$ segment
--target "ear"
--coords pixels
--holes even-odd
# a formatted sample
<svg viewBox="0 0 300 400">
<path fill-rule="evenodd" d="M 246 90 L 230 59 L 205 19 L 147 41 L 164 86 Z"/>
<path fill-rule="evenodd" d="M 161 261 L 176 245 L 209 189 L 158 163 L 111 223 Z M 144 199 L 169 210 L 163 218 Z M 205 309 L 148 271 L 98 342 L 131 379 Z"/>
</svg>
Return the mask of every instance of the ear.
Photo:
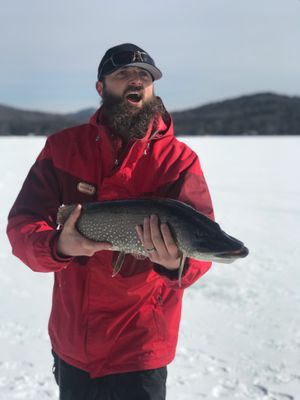
<svg viewBox="0 0 300 400">
<path fill-rule="evenodd" d="M 99 95 L 102 97 L 103 93 L 103 83 L 99 81 L 97 81 L 96 84 L 96 89 Z"/>
</svg>

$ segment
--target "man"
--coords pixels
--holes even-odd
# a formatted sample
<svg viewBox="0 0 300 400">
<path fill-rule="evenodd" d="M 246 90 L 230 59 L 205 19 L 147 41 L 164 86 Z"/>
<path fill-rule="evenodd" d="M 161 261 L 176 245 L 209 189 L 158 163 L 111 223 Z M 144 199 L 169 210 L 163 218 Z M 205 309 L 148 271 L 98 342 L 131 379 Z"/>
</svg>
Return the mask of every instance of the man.
<svg viewBox="0 0 300 400">
<path fill-rule="evenodd" d="M 166 224 L 160 224 L 157 215 L 145 216 L 143 226 L 137 227 L 137 233 L 148 253 L 148 258 L 142 260 L 127 254 L 120 274 L 112 278 L 112 265 L 118 254 L 112 252 L 110 243 L 95 243 L 84 238 L 75 230 L 75 223 L 80 214 L 82 202 L 135 198 L 168 197 L 186 202 L 211 218 L 213 213 L 209 192 L 196 154 L 174 137 L 172 121 L 161 100 L 154 95 L 153 82 L 163 76 L 149 54 L 134 44 L 122 44 L 109 49 L 100 62 L 96 88 L 102 99 L 102 106 L 87 124 L 68 129 L 48 137 L 46 144 L 29 173 L 9 215 L 8 234 L 15 255 L 33 270 L 40 272 L 54 272 L 53 304 L 49 324 L 49 331 L 55 363 L 54 372 L 60 391 L 60 400 L 129 400 L 163 400 L 166 394 L 166 367 L 174 358 L 178 335 L 183 290 L 194 282 L 210 268 L 210 263 L 186 259 L 181 288 L 178 284 L 178 271 L 181 255 Z M 57 208 L 62 204 L 79 204 L 60 231 L 56 229 Z"/>
</svg>

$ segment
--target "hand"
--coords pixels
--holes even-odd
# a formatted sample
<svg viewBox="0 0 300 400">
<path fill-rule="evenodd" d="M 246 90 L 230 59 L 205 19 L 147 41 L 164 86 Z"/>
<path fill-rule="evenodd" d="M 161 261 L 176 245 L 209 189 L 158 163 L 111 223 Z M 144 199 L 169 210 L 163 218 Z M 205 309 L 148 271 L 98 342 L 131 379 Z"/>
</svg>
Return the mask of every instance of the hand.
<svg viewBox="0 0 300 400">
<path fill-rule="evenodd" d="M 154 215 L 150 217 L 145 218 L 143 226 L 137 226 L 136 229 L 139 238 L 148 254 L 149 259 L 153 262 L 161 265 L 170 270 L 175 270 L 179 268 L 181 258 L 181 254 L 174 240 L 167 224 L 159 224 L 158 216 Z"/>
<path fill-rule="evenodd" d="M 96 242 L 89 240 L 85 238 L 79 233 L 75 227 L 75 224 L 80 215 L 82 206 L 78 204 L 65 223 L 57 242 L 57 252 L 64 256 L 92 256 L 95 252 L 103 250 L 110 250 L 112 246 L 110 243 L 102 242 Z"/>
</svg>

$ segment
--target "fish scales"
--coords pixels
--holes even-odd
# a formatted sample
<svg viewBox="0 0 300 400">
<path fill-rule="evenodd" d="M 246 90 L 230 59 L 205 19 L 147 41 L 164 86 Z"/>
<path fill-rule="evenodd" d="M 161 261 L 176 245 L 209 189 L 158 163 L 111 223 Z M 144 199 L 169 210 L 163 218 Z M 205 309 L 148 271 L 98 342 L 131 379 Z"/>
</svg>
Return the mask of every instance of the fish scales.
<svg viewBox="0 0 300 400">
<path fill-rule="evenodd" d="M 135 229 L 136 225 L 142 225 L 145 217 L 155 214 L 158 215 L 161 223 L 168 223 L 173 234 L 176 242 L 180 249 L 187 251 L 181 236 L 180 225 L 180 217 L 174 208 L 167 207 L 162 203 L 150 201 L 140 201 L 113 202 L 105 203 L 96 203 L 87 207 L 83 216 L 78 220 L 77 229 L 81 234 L 89 239 L 99 242 L 105 241 L 113 244 L 114 250 L 118 250 L 127 253 L 134 253 L 146 256 L 147 254 L 139 239 Z M 85 210 L 85 206 L 83 206 L 83 211 Z"/>
<path fill-rule="evenodd" d="M 118 250 L 124 253 L 133 253 L 148 256 L 139 239 L 135 227 L 143 224 L 144 218 L 153 214 L 157 215 L 161 223 L 167 223 L 179 249 L 184 256 L 196 259 L 228 263 L 248 255 L 248 250 L 241 241 L 230 236 L 223 231 L 218 224 L 188 205 L 179 201 L 170 199 L 130 199 L 99 202 L 83 204 L 81 214 L 76 224 L 76 229 L 85 237 L 96 242 L 110 242 L 113 246 L 113 250 Z M 57 221 L 62 225 L 76 206 L 65 206 L 59 209 Z"/>
</svg>

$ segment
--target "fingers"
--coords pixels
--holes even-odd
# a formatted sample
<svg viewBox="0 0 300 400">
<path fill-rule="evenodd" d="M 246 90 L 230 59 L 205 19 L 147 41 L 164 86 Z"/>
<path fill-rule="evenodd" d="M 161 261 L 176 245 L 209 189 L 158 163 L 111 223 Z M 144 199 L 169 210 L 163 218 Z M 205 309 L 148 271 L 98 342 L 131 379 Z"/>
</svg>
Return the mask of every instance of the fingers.
<svg viewBox="0 0 300 400">
<path fill-rule="evenodd" d="M 136 226 L 137 233 L 145 249 L 149 254 L 149 259 L 153 258 L 155 252 L 158 251 L 161 255 L 166 256 L 167 250 L 164 244 L 160 230 L 159 225 L 158 216 L 152 215 L 153 216 L 144 218 L 144 222 L 143 226 Z"/>
<path fill-rule="evenodd" d="M 145 218 L 143 226 L 137 226 L 136 229 L 138 236 L 148 254 L 148 257 L 151 261 L 159 264 L 170 270 L 174 270 L 178 269 L 180 264 L 181 254 L 174 240 L 171 232 L 167 224 L 160 224 L 158 217 L 155 214 L 150 217 Z"/>
<path fill-rule="evenodd" d="M 145 247 L 144 240 L 143 231 L 143 227 L 139 225 L 137 225 L 136 228 L 137 233 L 140 240 L 143 246 Z"/>
<path fill-rule="evenodd" d="M 166 249 L 167 249 L 168 253 L 175 256 L 178 255 L 178 249 L 177 245 L 174 240 L 170 230 L 167 224 L 161 224 L 161 231 Z"/>
<path fill-rule="evenodd" d="M 113 244 L 106 242 L 95 242 L 91 240 L 87 239 L 80 234 L 75 227 L 76 222 L 80 216 L 82 207 L 79 203 L 72 212 L 64 225 L 58 240 L 57 243 L 57 250 L 61 255 L 70 256 L 93 256 L 96 252 L 104 250 L 111 250 Z"/>
<path fill-rule="evenodd" d="M 159 221 L 158 217 L 156 215 L 152 215 L 151 214 L 150 219 L 146 219 L 145 223 L 144 232 L 144 236 L 146 248 L 153 248 L 153 247 L 159 252 L 162 257 L 166 256 L 168 252 L 164 242 L 160 228 Z"/>
<path fill-rule="evenodd" d="M 80 215 L 82 207 L 81 203 L 80 205 L 79 203 L 72 212 L 67 220 L 65 224 L 65 226 L 71 227 L 75 227 L 75 224 Z"/>
<path fill-rule="evenodd" d="M 146 250 L 149 249 L 153 249 L 151 248 L 155 247 L 153 242 L 152 240 L 150 226 L 150 218 L 144 218 L 143 232 L 143 236 L 144 246 Z"/>
<path fill-rule="evenodd" d="M 149 254 L 153 255 L 154 251 L 153 248 L 159 253 L 160 257 L 164 258 L 170 255 L 173 257 L 178 257 L 179 251 L 176 243 L 174 240 L 168 225 L 164 223 L 160 225 L 158 217 L 155 214 L 150 217 L 145 218 L 143 226 L 136 226 L 136 230 L 139 238 L 141 241 L 145 249 Z"/>
</svg>

